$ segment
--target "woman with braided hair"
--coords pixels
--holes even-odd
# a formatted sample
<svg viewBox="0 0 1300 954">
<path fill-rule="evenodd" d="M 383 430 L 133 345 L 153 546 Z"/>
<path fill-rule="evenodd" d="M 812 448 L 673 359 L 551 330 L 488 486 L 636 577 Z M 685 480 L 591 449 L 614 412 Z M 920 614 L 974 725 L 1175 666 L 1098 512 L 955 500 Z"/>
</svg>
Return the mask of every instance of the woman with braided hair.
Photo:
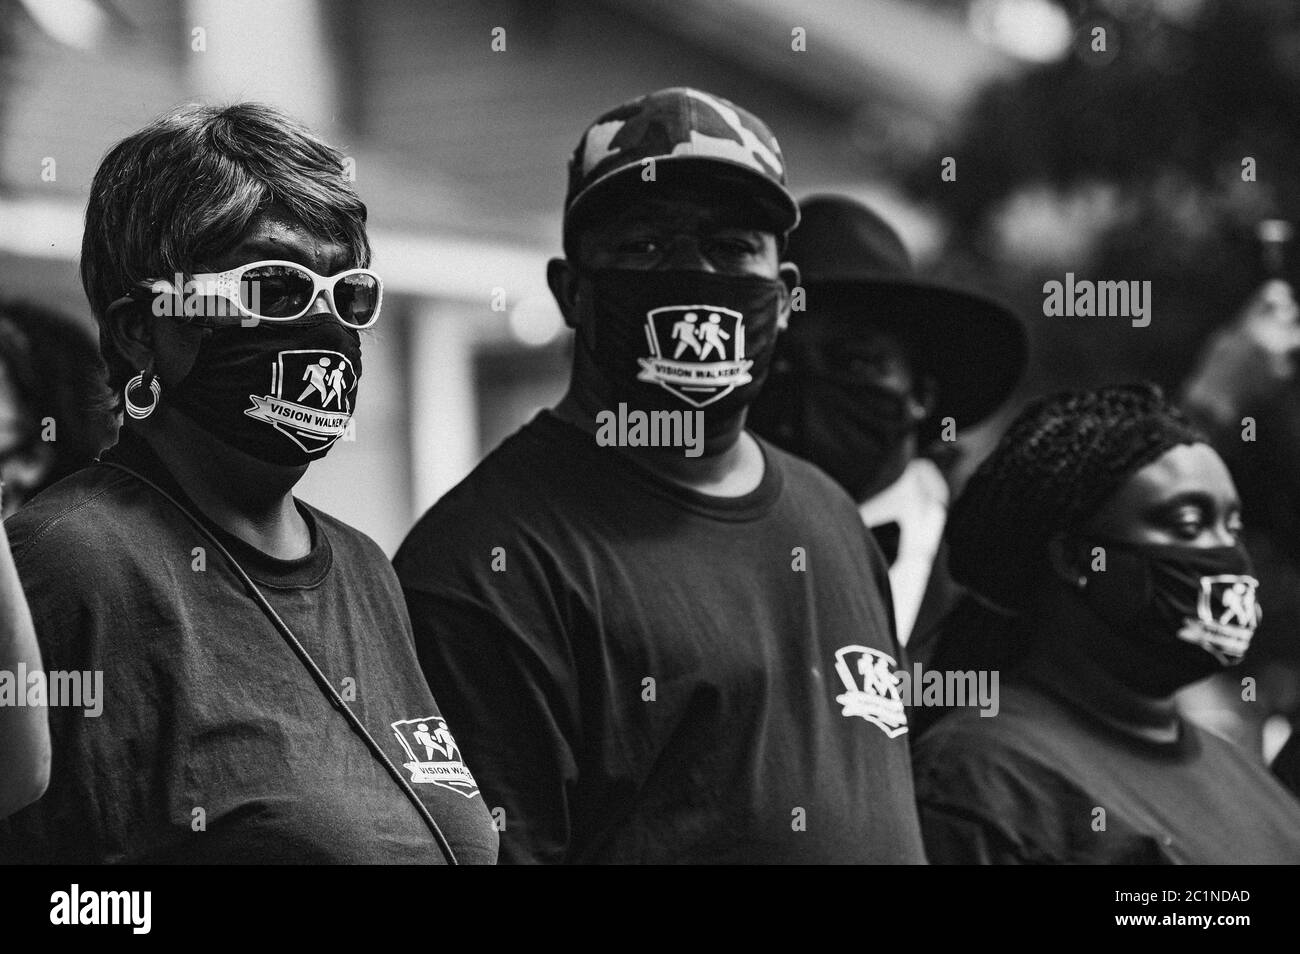
<svg viewBox="0 0 1300 954">
<path fill-rule="evenodd" d="M 1010 620 L 993 639 L 979 626 L 956 620 L 945 641 L 969 665 L 1002 670 L 997 715 L 972 709 L 950 711 L 922 736 L 915 750 L 917 794 L 928 856 L 937 863 L 1290 863 L 1300 862 L 1300 805 L 1251 755 L 1181 718 L 1171 697 L 1174 691 L 1242 658 L 1259 618 L 1250 559 L 1239 541 L 1240 505 L 1231 477 L 1219 456 L 1153 385 L 1136 385 L 1062 394 L 1037 400 L 1023 411 L 956 501 L 946 526 L 953 575 Z"/>
</svg>

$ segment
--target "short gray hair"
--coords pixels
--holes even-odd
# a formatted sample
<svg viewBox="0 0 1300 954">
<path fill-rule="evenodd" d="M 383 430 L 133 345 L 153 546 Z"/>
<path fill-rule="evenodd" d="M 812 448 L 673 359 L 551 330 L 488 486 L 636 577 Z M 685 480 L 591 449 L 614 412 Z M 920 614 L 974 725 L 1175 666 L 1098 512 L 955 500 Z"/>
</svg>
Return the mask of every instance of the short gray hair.
<svg viewBox="0 0 1300 954">
<path fill-rule="evenodd" d="M 314 234 L 343 243 L 352 251 L 352 267 L 368 267 L 371 253 L 365 227 L 366 210 L 345 173 L 343 154 L 299 123 L 272 107 L 253 102 L 223 107 L 192 105 L 176 108 L 114 146 L 99 166 L 90 190 L 81 255 L 81 280 L 100 331 L 100 349 L 108 369 L 109 386 L 116 391 L 135 373 L 112 346 L 103 328 L 108 306 L 143 281 L 205 271 L 205 264 L 237 244 L 254 219 L 276 203 Z"/>
</svg>

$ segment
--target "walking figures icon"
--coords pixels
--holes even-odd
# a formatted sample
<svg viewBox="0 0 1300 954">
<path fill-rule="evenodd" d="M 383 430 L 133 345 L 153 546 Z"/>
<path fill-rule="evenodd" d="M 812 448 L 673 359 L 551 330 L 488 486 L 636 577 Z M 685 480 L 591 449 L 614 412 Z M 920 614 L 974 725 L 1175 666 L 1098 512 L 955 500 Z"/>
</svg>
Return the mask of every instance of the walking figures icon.
<svg viewBox="0 0 1300 954">
<path fill-rule="evenodd" d="M 1185 618 L 1177 635 L 1180 639 L 1201 647 L 1211 654 L 1223 665 L 1233 665 L 1244 656 L 1262 617 L 1262 610 L 1257 599 L 1258 580 L 1250 575 L 1222 574 L 1201 577 L 1196 618 Z"/>
<path fill-rule="evenodd" d="M 754 362 L 745 358 L 744 319 L 740 313 L 730 309 L 706 305 L 656 307 L 647 313 L 646 334 L 651 356 L 639 359 L 638 380 L 659 385 L 695 407 L 704 407 L 752 380 L 749 370 Z"/>
<path fill-rule="evenodd" d="M 460 751 L 445 722 L 439 715 L 392 722 L 391 726 L 407 758 L 403 765 L 411 774 L 410 781 L 414 783 L 429 783 L 455 791 L 468 798 L 478 794 L 478 786 L 462 759 Z"/>
<path fill-rule="evenodd" d="M 265 395 L 249 395 L 252 405 L 244 411 L 248 416 L 271 424 L 309 453 L 322 453 L 345 433 L 351 416 L 351 397 L 356 385 L 356 374 L 348 358 L 339 352 L 311 349 L 280 352 L 275 363 L 271 365 L 270 388 Z"/>
</svg>

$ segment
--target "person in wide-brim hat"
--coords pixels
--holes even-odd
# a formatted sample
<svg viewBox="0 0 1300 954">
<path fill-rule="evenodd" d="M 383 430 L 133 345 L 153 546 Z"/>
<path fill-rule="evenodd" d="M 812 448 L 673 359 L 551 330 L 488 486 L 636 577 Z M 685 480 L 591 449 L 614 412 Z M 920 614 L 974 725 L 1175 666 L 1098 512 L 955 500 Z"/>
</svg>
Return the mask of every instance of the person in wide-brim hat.
<svg viewBox="0 0 1300 954">
<path fill-rule="evenodd" d="M 801 221 L 789 238 L 788 259 L 800 268 L 805 310 L 796 310 L 778 343 L 768 384 L 750 410 L 749 427 L 774 443 L 817 464 L 849 492 L 889 558 L 900 641 L 906 642 L 911 632 L 930 628 L 955 596 L 943 566 L 941 541 L 949 488 L 934 463 L 919 456 L 929 442 L 984 421 L 1004 403 L 1016 387 L 1026 366 L 1027 340 L 1021 321 L 1006 307 L 986 296 L 920 278 L 899 236 L 880 216 L 854 199 L 821 194 L 800 202 Z"/>
</svg>

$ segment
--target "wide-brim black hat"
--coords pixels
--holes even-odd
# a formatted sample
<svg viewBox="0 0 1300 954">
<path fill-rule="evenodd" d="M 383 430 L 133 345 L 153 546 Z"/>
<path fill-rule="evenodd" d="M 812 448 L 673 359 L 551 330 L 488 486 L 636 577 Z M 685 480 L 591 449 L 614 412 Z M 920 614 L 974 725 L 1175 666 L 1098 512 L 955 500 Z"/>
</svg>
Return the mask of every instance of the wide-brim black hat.
<svg viewBox="0 0 1300 954">
<path fill-rule="evenodd" d="M 884 324 L 907 344 L 921 373 L 933 376 L 938 384 L 938 402 L 932 420 L 952 416 L 961 429 L 987 418 L 1010 396 L 1025 371 L 1028 349 L 1025 328 L 1009 307 L 981 294 L 919 278 L 899 236 L 882 218 L 862 204 L 843 196 L 819 195 L 802 200 L 800 225 L 790 234 L 787 258 L 799 267 L 808 316 L 824 315 Z M 791 318 L 791 328 L 805 316 L 795 313 Z"/>
</svg>

